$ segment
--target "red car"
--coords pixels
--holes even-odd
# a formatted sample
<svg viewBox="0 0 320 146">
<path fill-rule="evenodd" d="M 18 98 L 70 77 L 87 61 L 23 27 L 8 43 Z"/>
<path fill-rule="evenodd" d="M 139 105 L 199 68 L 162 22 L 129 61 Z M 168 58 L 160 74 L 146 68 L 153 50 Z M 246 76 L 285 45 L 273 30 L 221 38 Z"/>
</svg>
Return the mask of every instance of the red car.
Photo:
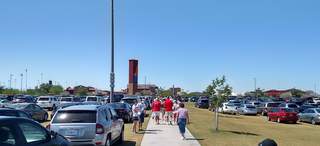
<svg viewBox="0 0 320 146">
<path fill-rule="evenodd" d="M 294 109 L 286 108 L 272 108 L 268 113 L 268 121 L 275 121 L 279 123 L 285 122 L 289 122 L 296 123 L 298 120 L 298 116 Z"/>
</svg>

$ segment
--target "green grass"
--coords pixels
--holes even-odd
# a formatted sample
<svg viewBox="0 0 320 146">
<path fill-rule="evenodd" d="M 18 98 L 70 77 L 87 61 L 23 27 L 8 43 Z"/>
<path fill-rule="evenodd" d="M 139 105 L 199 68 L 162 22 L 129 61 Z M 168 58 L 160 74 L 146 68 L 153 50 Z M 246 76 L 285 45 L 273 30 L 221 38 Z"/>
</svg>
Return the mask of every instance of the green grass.
<svg viewBox="0 0 320 146">
<path fill-rule="evenodd" d="M 191 132 L 199 141 L 202 146 L 257 146 L 259 142 L 267 138 L 273 139 L 281 146 L 320 146 L 320 141 L 319 137 L 320 133 L 320 126 L 303 123 L 293 124 L 280 124 L 272 122 L 267 122 L 266 117 L 252 116 L 242 116 L 224 115 L 220 115 L 219 122 L 220 120 L 219 133 L 213 130 L 214 113 L 204 109 L 193 108 L 193 104 L 186 104 L 189 111 L 191 123 L 188 128 Z"/>
</svg>

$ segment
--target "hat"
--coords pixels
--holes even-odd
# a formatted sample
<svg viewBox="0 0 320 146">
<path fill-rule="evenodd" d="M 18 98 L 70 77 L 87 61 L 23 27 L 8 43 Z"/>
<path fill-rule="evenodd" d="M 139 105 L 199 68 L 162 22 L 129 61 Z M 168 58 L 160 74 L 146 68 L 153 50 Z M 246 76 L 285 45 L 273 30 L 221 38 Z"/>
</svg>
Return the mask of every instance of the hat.
<svg viewBox="0 0 320 146">
<path fill-rule="evenodd" d="M 277 144 L 274 140 L 270 139 L 266 139 L 264 140 L 260 143 L 259 144 L 258 146 L 277 146 Z"/>
</svg>

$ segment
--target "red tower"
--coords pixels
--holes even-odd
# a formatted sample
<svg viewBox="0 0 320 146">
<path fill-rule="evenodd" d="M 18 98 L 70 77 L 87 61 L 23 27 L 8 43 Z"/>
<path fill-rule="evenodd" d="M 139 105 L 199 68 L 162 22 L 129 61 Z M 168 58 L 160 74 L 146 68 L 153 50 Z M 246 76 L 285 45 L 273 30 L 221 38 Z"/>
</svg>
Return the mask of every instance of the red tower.
<svg viewBox="0 0 320 146">
<path fill-rule="evenodd" d="M 136 91 L 137 93 L 138 81 L 138 60 L 132 59 L 130 60 L 129 61 L 129 77 L 128 92 L 129 95 L 135 95 Z"/>
</svg>

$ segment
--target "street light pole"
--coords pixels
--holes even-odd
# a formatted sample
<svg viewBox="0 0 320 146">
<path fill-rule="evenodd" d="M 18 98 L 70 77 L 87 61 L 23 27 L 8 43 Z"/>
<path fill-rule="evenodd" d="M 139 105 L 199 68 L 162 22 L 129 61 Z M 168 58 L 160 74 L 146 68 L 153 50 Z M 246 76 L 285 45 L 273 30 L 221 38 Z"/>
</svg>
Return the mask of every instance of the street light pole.
<svg viewBox="0 0 320 146">
<path fill-rule="evenodd" d="M 25 89 L 27 92 L 28 88 L 28 73 L 27 75 L 28 71 L 26 68 L 25 73 L 25 80 L 26 80 L 25 85 Z"/>
<path fill-rule="evenodd" d="M 21 85 L 20 90 L 22 93 L 23 89 L 23 74 L 22 73 L 20 74 L 21 78 Z"/>
<path fill-rule="evenodd" d="M 110 103 L 112 103 L 112 100 L 114 96 L 115 79 L 114 66 L 114 0 L 111 0 L 111 65 L 110 82 L 110 89 L 111 87 L 110 94 Z"/>
</svg>

